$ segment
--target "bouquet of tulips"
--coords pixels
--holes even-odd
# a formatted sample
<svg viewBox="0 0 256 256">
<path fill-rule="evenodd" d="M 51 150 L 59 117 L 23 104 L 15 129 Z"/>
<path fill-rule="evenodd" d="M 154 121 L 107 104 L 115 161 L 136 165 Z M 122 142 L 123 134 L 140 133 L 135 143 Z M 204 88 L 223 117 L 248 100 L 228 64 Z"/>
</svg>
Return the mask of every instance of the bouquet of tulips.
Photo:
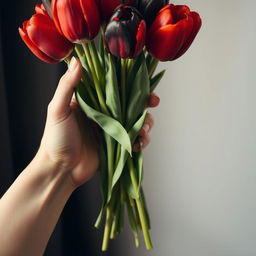
<svg viewBox="0 0 256 256">
<path fill-rule="evenodd" d="M 185 53 L 193 41 L 201 26 L 201 20 L 199 14 L 191 11 L 187 6 L 169 4 L 167 0 L 51 0 L 43 0 L 43 3 L 36 6 L 34 15 L 19 28 L 20 36 L 33 53 L 42 60 L 49 63 L 57 63 L 65 60 L 68 64 L 72 55 L 79 57 L 83 67 L 83 75 L 75 91 L 77 100 L 81 108 L 88 117 L 97 123 L 102 130 L 100 157 L 101 188 L 103 200 L 102 208 L 95 225 L 99 227 L 105 216 L 105 226 L 102 249 L 107 251 L 109 239 L 116 238 L 123 228 L 124 210 L 126 205 L 128 217 L 135 241 L 136 246 L 139 246 L 139 229 L 143 232 L 146 248 L 152 248 L 149 230 L 151 226 L 141 183 L 143 175 L 143 159 L 141 150 L 132 153 L 132 147 L 144 122 L 149 94 L 154 91 L 165 72 L 155 73 L 158 62 L 175 60 Z"/>
</svg>

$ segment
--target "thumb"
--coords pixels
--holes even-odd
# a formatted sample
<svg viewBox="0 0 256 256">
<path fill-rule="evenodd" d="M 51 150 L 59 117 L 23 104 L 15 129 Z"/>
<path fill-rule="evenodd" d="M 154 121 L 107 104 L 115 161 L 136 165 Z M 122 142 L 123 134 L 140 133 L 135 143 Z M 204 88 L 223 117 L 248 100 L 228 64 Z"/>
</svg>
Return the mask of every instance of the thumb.
<svg viewBox="0 0 256 256">
<path fill-rule="evenodd" d="M 69 114 L 70 110 L 70 104 L 74 91 L 74 89 L 80 80 L 81 79 L 81 75 L 82 69 L 80 61 L 76 58 L 72 56 L 68 69 L 64 75 L 61 78 L 53 98 L 49 105 L 54 112 L 56 116 L 61 117 L 62 117 Z"/>
</svg>

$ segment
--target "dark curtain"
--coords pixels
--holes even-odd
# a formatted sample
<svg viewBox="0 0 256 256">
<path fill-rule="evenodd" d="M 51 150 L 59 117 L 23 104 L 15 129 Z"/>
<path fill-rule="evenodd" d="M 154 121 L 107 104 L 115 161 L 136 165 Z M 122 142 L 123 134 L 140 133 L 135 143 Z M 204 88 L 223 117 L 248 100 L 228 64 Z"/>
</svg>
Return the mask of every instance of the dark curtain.
<svg viewBox="0 0 256 256">
<path fill-rule="evenodd" d="M 5 0 L 1 0 L 0 9 L 0 88 L 0 180 L 0 195 L 1 197 L 14 180 L 32 159 L 38 148 L 43 131 L 46 115 L 46 111 L 48 103 L 53 95 L 58 81 L 65 68 L 64 64 L 50 65 L 42 62 L 35 57 L 27 48 L 20 38 L 17 30 L 24 20 L 28 19 L 33 13 L 34 5 L 39 2 L 31 0 L 9 1 Z M 45 255 L 50 256 L 83 256 L 87 255 L 94 256 L 103 255 L 100 251 L 102 235 L 102 230 L 96 230 L 93 225 L 98 213 L 100 206 L 100 196 L 98 188 L 98 177 L 96 177 L 73 193 L 65 208 L 54 232 L 49 242 Z M 111 255 L 115 255 L 113 247 L 110 251 Z"/>
</svg>

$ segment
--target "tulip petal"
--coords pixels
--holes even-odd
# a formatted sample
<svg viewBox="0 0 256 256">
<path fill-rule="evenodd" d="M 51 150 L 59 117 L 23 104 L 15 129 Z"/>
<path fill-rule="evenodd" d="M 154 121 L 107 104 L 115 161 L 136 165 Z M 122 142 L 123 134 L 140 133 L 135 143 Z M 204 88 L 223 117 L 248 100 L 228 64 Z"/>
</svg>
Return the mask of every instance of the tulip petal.
<svg viewBox="0 0 256 256">
<path fill-rule="evenodd" d="M 29 38 L 25 30 L 21 28 L 19 28 L 19 33 L 21 37 L 24 42 L 33 53 L 40 59 L 48 63 L 54 64 L 59 62 L 58 60 L 54 60 L 52 59 L 41 51 L 37 47 Z"/>
<path fill-rule="evenodd" d="M 100 17 L 99 10 L 95 2 L 95 0 L 80 0 L 80 3 L 83 14 L 87 24 L 88 34 L 89 34 L 88 39 L 92 39 L 97 36 L 98 33 L 100 28 Z"/>
<path fill-rule="evenodd" d="M 59 22 L 57 13 L 57 9 L 56 4 L 57 6 L 57 0 L 52 0 L 51 6 L 53 18 L 54 23 L 59 32 L 59 33 L 63 34 L 62 30 L 61 29 L 60 23 Z"/>
<path fill-rule="evenodd" d="M 29 39 L 43 52 L 53 59 L 59 60 L 63 59 L 69 55 L 72 48 L 72 44 L 61 35 L 57 30 L 54 25 L 53 21 L 47 16 L 39 14 L 34 14 L 30 20 L 26 28 Z"/>
<path fill-rule="evenodd" d="M 164 61 L 173 60 L 176 56 L 177 53 L 180 49 L 184 43 L 187 38 L 187 36 L 191 33 L 193 21 L 193 20 L 189 18 L 181 21 L 176 24 L 172 24 L 162 27 L 155 32 L 152 36 L 147 39 L 147 43 L 146 44 L 149 52 L 156 58 L 162 61 Z"/>
<path fill-rule="evenodd" d="M 171 11 L 174 6 L 173 4 L 170 4 L 166 6 L 159 11 L 153 23 L 150 27 L 149 33 L 148 34 L 152 33 L 162 27 L 169 24 L 173 24 L 174 23 L 174 19 L 172 11 Z"/>
<path fill-rule="evenodd" d="M 175 57 L 175 59 L 176 59 L 183 55 L 188 49 L 194 40 L 197 34 L 200 29 L 202 23 L 199 14 L 195 12 L 191 12 L 190 15 L 192 17 L 193 21 L 193 27 L 191 32 L 188 38 L 184 44 Z"/>
<path fill-rule="evenodd" d="M 35 7 L 35 12 L 39 14 L 48 15 L 43 5 L 44 4 L 37 4 Z"/>
<path fill-rule="evenodd" d="M 138 10 L 139 10 L 146 21 L 147 25 L 151 24 L 159 10 L 160 10 L 165 6 L 168 4 L 168 0 L 142 0 L 138 1 Z"/>
<path fill-rule="evenodd" d="M 80 0 L 65 0 L 57 1 L 57 0 L 53 2 L 53 15 L 55 22 L 61 29 L 63 35 L 68 39 L 73 42 L 81 41 L 89 38 L 87 24 L 84 19 L 84 18 L 80 4 Z"/>
<path fill-rule="evenodd" d="M 105 33 L 105 39 L 107 43 L 108 48 L 113 55 L 118 56 L 122 58 L 125 58 L 132 57 L 133 51 L 136 44 L 135 37 L 132 35 L 127 26 L 125 26 L 120 22 L 116 21 L 112 21 L 108 26 Z"/>
<path fill-rule="evenodd" d="M 136 37 L 136 44 L 134 53 L 133 58 L 135 58 L 140 52 L 145 44 L 146 32 L 146 24 L 144 20 L 142 20 L 139 25 L 138 30 Z"/>
</svg>

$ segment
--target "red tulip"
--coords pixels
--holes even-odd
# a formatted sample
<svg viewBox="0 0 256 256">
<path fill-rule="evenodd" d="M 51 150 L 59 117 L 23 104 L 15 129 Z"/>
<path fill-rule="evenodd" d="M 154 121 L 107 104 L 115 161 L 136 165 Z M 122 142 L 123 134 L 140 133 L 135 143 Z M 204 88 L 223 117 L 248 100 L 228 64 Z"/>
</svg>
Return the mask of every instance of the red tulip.
<svg viewBox="0 0 256 256">
<path fill-rule="evenodd" d="M 37 57 L 46 62 L 51 63 L 57 63 L 61 61 L 67 57 L 71 52 L 73 48 L 73 44 L 69 42 L 66 38 L 59 33 L 55 26 L 53 21 L 48 15 L 43 6 L 44 5 L 37 5 L 35 8 L 36 14 L 33 15 L 30 20 L 23 22 L 23 28 L 19 28 L 19 32 L 21 37 L 25 43 L 29 48 Z"/>
<path fill-rule="evenodd" d="M 102 0 L 97 0 L 100 10 L 102 21 L 105 22 L 109 21 L 110 18 L 113 14 L 115 10 L 118 6 L 122 4 L 126 4 L 131 6 L 135 5 L 138 0 Z"/>
<path fill-rule="evenodd" d="M 149 30 L 146 43 L 147 49 L 154 57 L 162 61 L 174 60 L 178 58 L 185 53 L 192 43 L 198 32 L 201 26 L 201 19 L 198 13 L 189 11 L 191 10 L 188 7 L 183 5 L 176 5 L 170 4 L 160 10 L 155 19 Z"/>
<path fill-rule="evenodd" d="M 100 26 L 100 16 L 98 7 L 95 0 L 52 0 L 52 11 L 53 17 L 55 24 L 59 31 L 61 33 L 68 39 L 72 42 L 80 43 L 85 42 L 92 39 L 97 36 Z"/>
<path fill-rule="evenodd" d="M 111 18 L 106 28 L 105 33 L 105 42 L 107 47 L 112 54 L 119 57 L 124 58 L 135 58 L 140 52 L 145 45 L 146 29 L 146 23 L 142 18 L 139 12 L 134 8 L 126 5 L 122 5 L 117 9 L 114 14 Z"/>
</svg>

